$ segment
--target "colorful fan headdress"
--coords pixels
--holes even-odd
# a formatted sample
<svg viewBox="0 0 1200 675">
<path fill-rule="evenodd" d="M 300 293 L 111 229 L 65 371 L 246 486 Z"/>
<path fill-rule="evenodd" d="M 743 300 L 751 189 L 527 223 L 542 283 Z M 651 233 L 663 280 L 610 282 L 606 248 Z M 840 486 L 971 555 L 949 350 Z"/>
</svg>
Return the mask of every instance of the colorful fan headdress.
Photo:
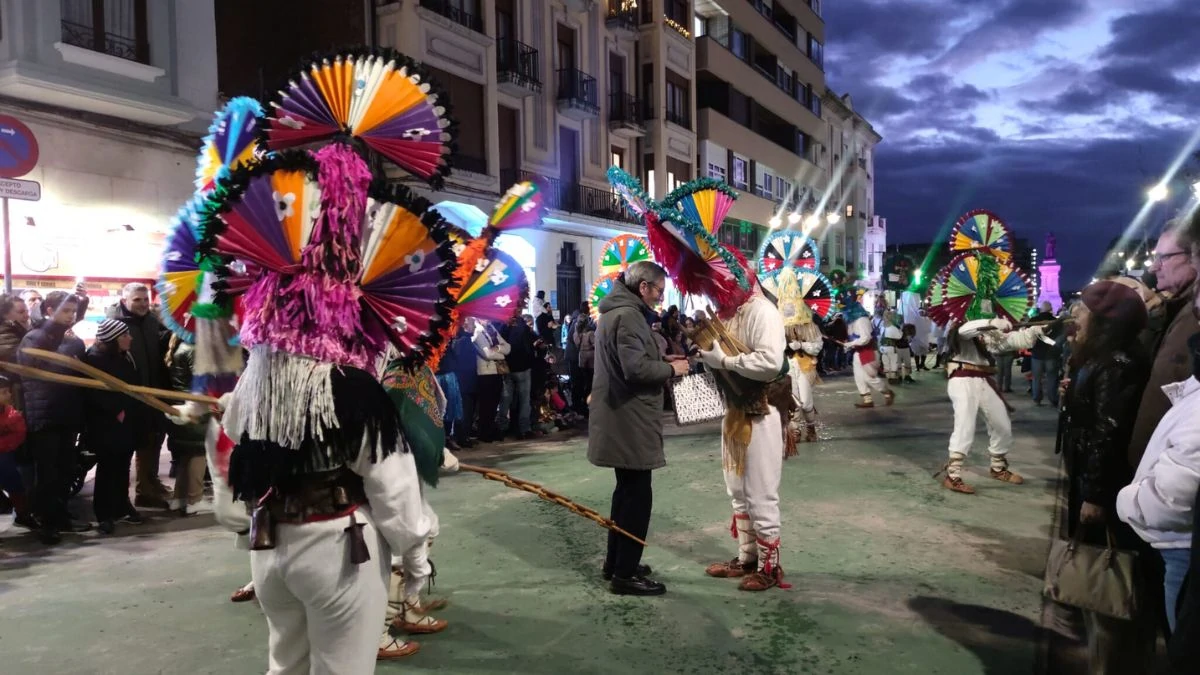
<svg viewBox="0 0 1200 675">
<path fill-rule="evenodd" d="M 1015 322 L 1020 320 L 1033 304 L 1032 284 L 1011 262 L 1011 235 L 1006 225 L 995 214 L 985 210 L 973 210 L 961 217 L 956 224 L 950 240 L 950 250 L 957 256 L 935 276 L 929 291 L 929 316 L 940 323 L 993 318 L 998 316 Z"/>
<path fill-rule="evenodd" d="M 772 272 L 786 266 L 802 269 L 818 270 L 820 265 L 819 249 L 815 241 L 803 233 L 785 230 L 772 233 L 761 244 L 756 257 L 757 270 L 760 275 Z"/>
<path fill-rule="evenodd" d="M 721 314 L 729 315 L 753 293 L 755 281 L 748 264 L 741 252 L 723 247 L 715 236 L 737 193 L 718 181 L 706 178 L 690 182 L 673 191 L 659 204 L 647 197 L 637 179 L 615 166 L 608 171 L 608 179 L 632 213 L 642 219 L 655 261 L 666 269 L 679 291 L 685 295 L 705 295 L 715 304 Z"/>
<path fill-rule="evenodd" d="M 606 243 L 598 263 L 597 272 L 599 276 L 623 272 L 630 265 L 635 262 L 652 259 L 648 243 L 644 238 L 631 234 L 621 234 Z"/>
<path fill-rule="evenodd" d="M 611 273 L 600 277 L 596 281 L 592 287 L 588 297 L 590 313 L 593 319 L 599 319 L 600 315 L 599 303 L 613 291 L 614 284 L 618 283 L 620 273 Z"/>
<path fill-rule="evenodd" d="M 332 140 L 345 134 L 353 138 L 438 190 L 450 169 L 451 139 L 451 122 L 447 114 L 445 101 L 414 61 L 392 50 L 377 50 L 371 53 L 345 53 L 313 63 L 290 82 L 271 106 L 266 128 L 267 144 L 273 151 Z"/>
<path fill-rule="evenodd" d="M 833 307 L 833 292 L 828 280 L 818 272 L 807 270 L 798 270 L 791 266 L 785 266 L 760 278 L 763 288 L 773 296 L 784 320 L 785 327 L 812 323 L 814 316 L 823 320 L 831 314 Z"/>
</svg>

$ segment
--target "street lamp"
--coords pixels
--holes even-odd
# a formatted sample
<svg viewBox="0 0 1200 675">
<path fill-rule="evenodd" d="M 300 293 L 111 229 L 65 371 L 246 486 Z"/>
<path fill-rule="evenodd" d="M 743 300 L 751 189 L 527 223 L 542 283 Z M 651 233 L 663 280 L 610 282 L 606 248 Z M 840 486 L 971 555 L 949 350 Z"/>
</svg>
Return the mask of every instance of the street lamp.
<svg viewBox="0 0 1200 675">
<path fill-rule="evenodd" d="M 836 212 L 831 212 L 826 216 L 827 223 L 831 225 L 835 225 L 839 223 L 842 217 Z"/>
<path fill-rule="evenodd" d="M 1149 201 L 1154 202 L 1158 202 L 1165 201 L 1169 196 L 1169 189 L 1165 184 L 1159 183 L 1150 189 L 1147 194 Z"/>
<path fill-rule="evenodd" d="M 801 221 L 801 215 L 798 211 L 794 211 L 788 214 L 788 221 L 790 225 L 794 225 Z"/>
<path fill-rule="evenodd" d="M 1128 270 L 1132 270 L 1135 267 L 1136 261 L 1135 259 L 1131 257 L 1126 262 L 1125 266 Z"/>
<path fill-rule="evenodd" d="M 769 219 L 769 224 L 772 229 L 777 229 L 783 224 L 781 219 L 777 214 Z"/>
<path fill-rule="evenodd" d="M 805 226 L 809 228 L 817 227 L 821 223 L 819 218 L 815 213 L 805 218 Z"/>
</svg>

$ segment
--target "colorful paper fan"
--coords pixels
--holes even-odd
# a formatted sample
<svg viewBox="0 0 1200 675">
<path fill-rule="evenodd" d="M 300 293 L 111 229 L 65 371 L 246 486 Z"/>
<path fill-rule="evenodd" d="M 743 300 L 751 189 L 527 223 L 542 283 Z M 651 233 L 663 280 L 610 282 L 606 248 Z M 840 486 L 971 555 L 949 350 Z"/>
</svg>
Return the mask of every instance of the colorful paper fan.
<svg viewBox="0 0 1200 675">
<path fill-rule="evenodd" d="M 632 263 L 652 258 L 647 240 L 632 234 L 621 234 L 607 242 L 598 264 L 598 274 L 602 276 L 622 272 Z"/>
<path fill-rule="evenodd" d="M 599 319 L 600 315 L 599 307 L 600 301 L 604 299 L 612 290 L 620 275 L 614 273 L 601 276 L 593 285 L 588 298 L 591 316 L 595 319 Z"/>
<path fill-rule="evenodd" d="M 260 124 L 263 114 L 263 108 L 257 100 L 247 97 L 234 97 L 216 115 L 201 146 L 195 183 L 197 190 L 203 193 L 212 190 L 219 179 L 228 177 L 233 170 L 246 166 L 255 159 L 258 149 L 257 142 L 261 131 Z"/>
<path fill-rule="evenodd" d="M 540 224 L 545 215 L 543 191 L 532 181 L 522 181 L 511 186 L 496 204 L 488 221 L 489 233 L 486 229 L 483 236 L 490 236 L 492 240 L 500 233 L 522 228 L 534 228 Z"/>
<path fill-rule="evenodd" d="M 928 304 L 927 315 L 934 323 L 943 324 L 948 320 L 945 310 L 944 302 L 945 298 L 945 283 L 950 271 L 950 267 L 945 267 L 938 272 L 930 283 L 929 289 L 927 294 Z"/>
<path fill-rule="evenodd" d="M 1010 232 L 1005 223 L 992 212 L 984 210 L 972 210 L 960 218 L 955 225 L 950 236 L 950 251 L 955 252 L 981 250 L 996 257 L 1002 262 L 1007 261 L 1012 254 L 1012 242 Z"/>
<path fill-rule="evenodd" d="M 278 150 L 331 139 L 341 134 L 349 134 L 407 171 L 439 190 L 450 168 L 451 124 L 445 109 L 445 96 L 435 91 L 425 71 L 408 57 L 390 50 L 364 54 L 344 54 L 309 65 L 281 91 L 268 116 L 266 135 L 268 148 Z"/>
<path fill-rule="evenodd" d="M 976 297 L 981 265 L 980 256 L 974 252 L 959 254 L 947 267 L 947 275 L 943 287 L 943 310 L 946 316 L 956 321 L 963 321 Z M 1021 321 L 1033 302 L 1032 286 L 1022 273 L 1009 263 L 998 260 L 998 277 L 996 289 L 991 298 L 982 298 L 981 302 L 988 303 L 995 315 L 1015 323 Z"/>
<path fill-rule="evenodd" d="M 476 264 L 474 272 L 469 276 L 458 297 L 457 310 L 460 316 L 468 316 L 483 320 L 504 322 L 520 314 L 527 303 L 530 289 L 524 269 L 507 253 L 492 246 Z"/>
<path fill-rule="evenodd" d="M 607 178 L 614 190 L 622 199 L 627 209 L 636 217 L 641 218 L 652 208 L 653 202 L 647 195 L 638 180 L 617 166 L 611 166 L 607 172 Z"/>
<path fill-rule="evenodd" d="M 160 314 L 163 324 L 188 344 L 194 343 L 195 320 L 190 311 L 200 295 L 205 276 L 199 265 L 199 248 L 200 232 L 198 224 L 197 203 L 195 199 L 182 208 L 171 221 L 162 259 L 160 276 L 155 288 L 160 297 Z"/>
<path fill-rule="evenodd" d="M 387 186 L 381 183 L 372 186 L 366 206 L 366 218 L 362 243 L 360 287 L 362 292 L 362 303 L 373 314 L 401 354 L 401 360 L 414 364 L 440 343 L 454 307 L 452 280 L 457 264 L 444 219 L 435 211 L 430 210 L 430 203 L 401 185 Z"/>
<path fill-rule="evenodd" d="M 215 214 L 202 222 L 202 228 L 208 229 L 215 219 L 220 221 L 213 231 L 216 236 L 212 252 L 246 261 L 272 271 L 287 273 L 298 271 L 302 251 L 308 242 L 321 210 L 321 190 L 317 180 L 317 164 L 307 153 L 289 152 L 274 156 L 245 170 L 234 172 L 231 178 L 218 182 Z"/>
<path fill-rule="evenodd" d="M 803 233 L 785 230 L 772 233 L 761 243 L 757 256 L 757 271 L 761 275 L 776 271 L 787 263 L 798 269 L 818 270 L 820 263 L 819 251 L 816 242 Z"/>
<path fill-rule="evenodd" d="M 712 297 L 712 294 L 727 295 L 734 293 L 736 287 L 745 291 L 753 287 L 748 275 L 748 266 L 739 254 L 725 248 L 699 223 L 684 218 L 680 212 L 672 209 L 651 212 L 647 220 L 647 232 L 654 258 L 668 270 L 681 291 L 687 295 L 706 294 L 715 302 L 722 303 L 725 297 Z"/>
<path fill-rule="evenodd" d="M 912 284 L 914 269 L 914 263 L 910 257 L 899 254 L 894 254 L 885 261 L 883 267 L 883 279 L 885 286 L 888 290 L 903 291 L 908 290 Z"/>
<path fill-rule="evenodd" d="M 686 218 L 698 223 L 715 236 L 739 194 L 723 182 L 712 178 L 703 177 L 684 184 L 669 193 L 660 203 L 660 208 L 678 208 Z"/>
</svg>

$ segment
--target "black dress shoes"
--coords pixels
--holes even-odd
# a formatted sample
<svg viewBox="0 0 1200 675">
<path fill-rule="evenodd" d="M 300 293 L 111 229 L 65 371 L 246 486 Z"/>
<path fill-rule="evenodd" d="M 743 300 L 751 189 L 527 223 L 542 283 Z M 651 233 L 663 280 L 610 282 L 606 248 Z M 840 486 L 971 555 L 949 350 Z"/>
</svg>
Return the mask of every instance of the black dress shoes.
<svg viewBox="0 0 1200 675">
<path fill-rule="evenodd" d="M 636 569 L 635 577 L 645 577 L 652 573 L 652 570 L 650 566 L 643 564 L 639 564 Z M 605 581 L 609 581 L 613 579 L 613 571 L 610 569 L 604 569 L 602 573 L 603 578 Z"/>
<path fill-rule="evenodd" d="M 614 577 L 610 583 L 611 591 L 615 594 L 622 595 L 653 596 L 662 595 L 667 591 L 665 585 L 645 577 L 626 578 Z"/>
</svg>

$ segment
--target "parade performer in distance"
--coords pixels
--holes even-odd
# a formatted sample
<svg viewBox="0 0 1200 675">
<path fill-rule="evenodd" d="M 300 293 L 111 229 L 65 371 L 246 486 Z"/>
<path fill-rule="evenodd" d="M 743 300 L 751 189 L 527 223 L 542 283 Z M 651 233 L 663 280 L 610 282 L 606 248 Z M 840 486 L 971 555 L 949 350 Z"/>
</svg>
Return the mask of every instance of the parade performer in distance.
<svg viewBox="0 0 1200 675">
<path fill-rule="evenodd" d="M 376 152 L 436 188 L 448 170 L 450 125 L 439 98 L 416 63 L 393 51 L 340 54 L 310 65 L 279 94 L 266 121 L 266 158 L 217 181 L 201 231 L 200 252 L 218 257 L 221 294 L 238 295 L 245 312 L 240 336 L 251 357 L 233 392 L 222 397 L 224 431 L 236 443 L 229 460 L 229 489 L 250 511 L 251 562 L 256 592 L 270 628 L 268 673 L 372 674 L 378 654 L 379 628 L 385 616 L 392 555 L 415 556 L 425 549 L 432 524 L 422 502 L 416 465 L 403 436 L 396 407 L 374 375 L 374 364 L 390 346 L 411 369 L 428 363 L 455 304 L 450 292 L 455 261 L 444 223 L 425 200 L 374 175 L 364 154 Z"/>
<path fill-rule="evenodd" d="M 879 374 L 880 360 L 878 344 L 872 333 L 873 328 L 870 316 L 859 301 L 860 289 L 847 285 L 842 288 L 838 295 L 842 316 L 847 324 L 849 336 L 848 340 L 840 344 L 852 354 L 852 365 L 856 385 L 862 399 L 855 407 L 862 409 L 875 407 L 872 391 L 881 393 L 887 406 L 893 405 L 895 394 Z"/>
<path fill-rule="evenodd" d="M 992 214 L 980 211 L 987 219 L 981 226 L 990 234 L 987 242 L 971 241 L 951 250 L 962 252 L 947 265 L 945 292 L 930 311 L 948 322 L 947 391 L 954 409 L 954 428 L 949 440 L 948 461 L 936 475 L 942 475 L 942 485 L 953 492 L 974 495 L 975 489 L 961 478 L 962 467 L 973 442 L 978 414 L 982 413 L 988 429 L 990 463 L 989 478 L 1011 484 L 1021 484 L 1024 478 L 1010 470 L 1007 456 L 1013 441 L 1008 404 L 1004 401 L 994 377 L 996 370 L 996 354 L 1030 348 L 1048 329 L 1043 325 L 1014 330 L 1011 322 L 1025 315 L 1032 303 L 1032 287 L 1020 272 L 1008 262 L 1007 233 L 999 234 L 1004 225 Z"/>
<path fill-rule="evenodd" d="M 609 168 L 609 179 L 632 212 L 644 219 L 654 259 L 667 270 L 678 289 L 685 295 L 705 295 L 716 307 L 715 321 L 704 321 L 691 338 L 701 349 L 699 358 L 712 371 L 725 396 L 726 412 L 722 429 L 722 457 L 726 485 L 734 510 L 732 534 L 739 540 L 739 555 L 731 561 L 710 565 L 705 572 L 713 577 L 741 577 L 741 590 L 760 591 L 783 585 L 783 571 L 780 565 L 780 529 L 779 486 L 785 453 L 794 454 L 794 438 L 788 433 L 794 405 L 785 354 L 786 340 L 782 316 L 758 286 L 746 260 L 738 252 L 721 247 L 715 235 L 738 194 L 722 182 L 701 178 L 672 191 L 660 204 L 650 201 L 636 180 L 616 167 Z"/>
</svg>

